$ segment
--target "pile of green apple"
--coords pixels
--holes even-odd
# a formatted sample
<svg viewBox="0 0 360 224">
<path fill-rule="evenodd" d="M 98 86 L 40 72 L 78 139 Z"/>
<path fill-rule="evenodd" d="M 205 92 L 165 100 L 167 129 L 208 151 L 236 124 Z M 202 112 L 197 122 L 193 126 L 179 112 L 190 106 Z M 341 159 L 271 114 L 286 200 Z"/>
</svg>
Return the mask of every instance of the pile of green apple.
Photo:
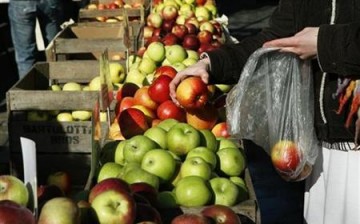
<svg viewBox="0 0 360 224">
<path fill-rule="evenodd" d="M 157 205 L 161 208 L 168 208 L 180 206 L 191 207 L 205 206 L 212 204 L 218 204 L 228 206 L 233 206 L 248 198 L 246 185 L 242 177 L 247 163 L 240 145 L 228 138 L 217 137 L 208 129 L 199 130 L 186 123 L 171 119 L 167 119 L 150 128 L 142 135 L 137 135 L 119 142 L 111 142 L 111 147 L 104 147 L 102 151 L 102 163 L 97 176 L 97 181 L 100 182 L 108 178 L 120 178 L 129 184 L 140 183 L 146 183 L 157 191 Z"/>
</svg>

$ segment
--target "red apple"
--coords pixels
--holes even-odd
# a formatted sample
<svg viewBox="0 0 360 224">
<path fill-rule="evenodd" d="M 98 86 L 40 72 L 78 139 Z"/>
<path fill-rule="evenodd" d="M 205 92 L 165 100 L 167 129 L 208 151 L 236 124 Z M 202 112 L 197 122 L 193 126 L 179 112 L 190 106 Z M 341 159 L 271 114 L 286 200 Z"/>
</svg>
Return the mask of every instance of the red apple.
<svg viewBox="0 0 360 224">
<path fill-rule="evenodd" d="M 188 34 L 188 30 L 186 26 L 181 24 L 175 24 L 172 29 L 171 32 L 175 34 L 178 38 L 179 40 L 183 40 L 184 36 Z"/>
<path fill-rule="evenodd" d="M 211 205 L 206 207 L 201 210 L 201 214 L 206 217 L 208 217 L 214 220 L 216 224 L 224 224 L 228 223 L 235 224 L 241 224 L 241 221 L 239 217 L 235 212 L 235 211 L 230 208 L 230 207 L 222 205 Z"/>
<path fill-rule="evenodd" d="M 203 31 L 198 32 L 197 36 L 200 42 L 200 43 L 205 44 L 203 43 L 207 44 L 210 44 L 212 41 L 212 33 L 210 31 L 206 30 L 201 30 Z"/>
<path fill-rule="evenodd" d="M 180 104 L 182 106 L 186 109 L 195 109 L 199 108 L 204 107 L 208 100 L 208 89 L 206 84 L 202 81 L 200 77 L 194 77 L 196 76 L 192 77 L 189 77 L 180 82 L 176 90 L 176 98 Z"/>
<path fill-rule="evenodd" d="M 210 22 L 212 23 L 214 27 L 214 31 L 213 34 L 216 35 L 221 36 L 222 34 L 222 28 L 220 23 L 215 20 L 211 20 Z"/>
<path fill-rule="evenodd" d="M 173 20 L 164 20 L 161 26 L 161 29 L 165 31 L 167 33 L 171 32 L 172 29 L 175 24 L 175 21 Z"/>
<path fill-rule="evenodd" d="M 135 103 L 134 98 L 129 96 L 125 97 L 121 100 L 122 101 L 116 103 L 115 112 L 116 117 L 118 117 L 122 111 L 133 106 Z"/>
<path fill-rule="evenodd" d="M 127 82 L 129 83 L 125 83 L 117 90 L 116 95 L 115 99 L 119 102 L 125 97 L 130 97 L 134 96 L 135 92 L 139 89 L 138 85 L 137 85 L 133 83 Z"/>
<path fill-rule="evenodd" d="M 118 9 L 119 7 L 119 5 L 114 2 L 112 2 L 108 4 L 107 7 L 109 9 Z"/>
<path fill-rule="evenodd" d="M 156 42 L 161 42 L 162 40 L 160 36 L 153 36 L 149 38 L 148 37 L 145 41 L 145 45 L 144 43 L 145 51 L 146 49 L 151 43 Z M 143 55 L 143 53 L 146 51 L 142 52 L 142 57 Z"/>
<path fill-rule="evenodd" d="M 200 23 L 197 19 L 196 17 L 191 17 L 187 19 L 186 18 L 184 25 L 188 24 L 186 23 L 190 23 L 193 24 L 198 30 L 200 26 Z"/>
<path fill-rule="evenodd" d="M 216 124 L 215 125 L 212 129 L 213 130 L 211 130 L 213 134 L 217 137 L 222 137 L 226 138 L 230 137 L 230 135 L 228 131 L 227 124 L 226 122 L 220 122 Z"/>
<path fill-rule="evenodd" d="M 160 120 L 165 120 L 171 118 L 175 119 L 181 122 L 185 122 L 186 121 L 186 117 L 185 110 L 182 108 L 178 106 L 171 100 L 167 100 L 160 104 L 157 110 L 157 115 Z"/>
<path fill-rule="evenodd" d="M 275 168 L 280 174 L 280 175 L 284 175 L 286 177 L 291 177 L 297 172 L 298 168 L 301 163 L 301 152 L 296 143 L 290 140 L 280 140 L 272 147 L 270 155 L 271 157 L 272 162 Z"/>
<path fill-rule="evenodd" d="M 185 35 L 183 39 L 182 46 L 186 49 L 194 50 L 197 51 L 200 45 L 200 42 L 197 36 L 193 34 L 188 34 L 186 35 Z"/>
<path fill-rule="evenodd" d="M 199 55 L 200 54 L 204 52 L 208 52 L 216 49 L 215 47 L 210 44 L 202 43 L 201 42 L 200 46 L 197 51 L 198 51 Z"/>
<path fill-rule="evenodd" d="M 212 40 L 210 44 L 211 44 L 211 46 L 215 47 L 213 48 L 218 48 L 222 46 L 223 44 L 218 40 Z"/>
<path fill-rule="evenodd" d="M 178 37 L 174 34 L 172 33 L 168 33 L 162 38 L 161 42 L 162 40 L 162 42 L 165 46 L 169 46 L 177 44 L 179 41 Z"/>
<path fill-rule="evenodd" d="M 159 39 L 163 38 L 166 34 L 166 32 L 160 28 L 155 28 L 153 32 L 153 35 L 151 36 L 156 36 L 161 38 Z"/>
<path fill-rule="evenodd" d="M 161 215 L 157 209 L 151 205 L 144 203 L 136 203 L 136 212 L 137 210 L 136 216 L 135 223 L 148 222 L 152 222 L 157 224 L 161 224 L 163 223 L 162 220 Z"/>
<path fill-rule="evenodd" d="M 201 5 L 199 6 L 204 5 L 206 5 L 204 4 L 208 1 L 206 0 L 196 0 L 196 5 Z"/>
<path fill-rule="evenodd" d="M 170 93 L 169 84 L 172 80 L 173 79 L 166 75 L 160 75 L 159 77 L 155 78 L 148 88 L 148 92 L 151 99 L 156 102 L 159 103 L 161 103 L 167 100 L 170 100 Z"/>
<path fill-rule="evenodd" d="M 198 32 L 198 28 L 192 23 L 189 22 L 184 24 L 186 27 L 188 31 L 188 34 L 197 34 Z"/>
<path fill-rule="evenodd" d="M 133 194 L 135 193 L 140 195 L 144 197 L 152 206 L 155 206 L 157 202 L 157 196 L 158 192 L 156 188 L 153 186 L 147 183 L 143 182 L 136 182 L 138 183 L 134 183 L 130 184 L 130 188 Z"/>
<path fill-rule="evenodd" d="M 172 219 L 171 224 L 211 224 L 212 222 L 212 220 L 211 219 L 200 214 L 190 213 L 187 213 L 179 215 Z"/>
<path fill-rule="evenodd" d="M 128 183 L 123 180 L 119 178 L 108 178 L 101 181 L 91 188 L 88 199 L 89 203 L 92 203 L 93 199 L 100 193 L 110 189 L 115 190 L 125 191 L 130 193 L 131 191 L 131 189 Z"/>
<path fill-rule="evenodd" d="M 135 108 L 141 110 L 144 114 L 146 118 L 148 125 L 150 125 L 151 127 L 152 121 L 152 120 L 156 118 L 156 113 L 152 110 L 145 106 L 138 104 L 136 104 L 131 107 L 131 108 Z"/>
<path fill-rule="evenodd" d="M 107 6 L 105 4 L 101 3 L 99 3 L 97 7 L 100 11 L 101 10 L 107 9 Z"/>
<path fill-rule="evenodd" d="M 171 66 L 165 65 L 158 67 L 155 72 L 154 74 L 154 78 L 156 78 L 160 76 L 161 75 L 166 75 L 170 77 L 170 78 L 174 78 L 176 76 L 177 72 L 175 68 Z"/>
<path fill-rule="evenodd" d="M 13 201 L 9 200 L 4 200 L 0 201 L 0 223 L 5 224 L 25 224 L 23 223 L 30 224 L 35 224 L 36 222 L 35 218 L 32 213 L 27 207 L 23 206 L 20 205 Z"/>
<path fill-rule="evenodd" d="M 157 109 L 158 105 L 158 103 L 152 99 L 151 98 L 149 94 L 149 86 L 143 86 L 136 91 L 134 95 L 134 102 L 135 104 L 139 104 L 144 106 L 150 109 L 155 111 Z"/>
<path fill-rule="evenodd" d="M 206 129 L 211 130 L 214 126 L 216 123 L 218 119 L 218 115 L 217 110 L 214 106 L 210 104 L 207 104 L 203 107 L 198 109 L 188 110 L 186 112 L 186 122 L 194 127 L 199 130 L 202 129 Z"/>
<path fill-rule="evenodd" d="M 141 110 L 134 108 L 129 108 L 122 111 L 119 116 L 118 123 L 120 127 L 122 136 L 126 139 L 130 138 L 136 135 L 140 135 L 144 133 L 149 127 L 146 118 L 144 114 Z"/>
<path fill-rule="evenodd" d="M 167 21 L 170 20 L 175 21 L 176 17 L 177 19 L 178 13 L 178 9 L 173 5 L 165 5 L 161 13 L 163 19 Z"/>
</svg>

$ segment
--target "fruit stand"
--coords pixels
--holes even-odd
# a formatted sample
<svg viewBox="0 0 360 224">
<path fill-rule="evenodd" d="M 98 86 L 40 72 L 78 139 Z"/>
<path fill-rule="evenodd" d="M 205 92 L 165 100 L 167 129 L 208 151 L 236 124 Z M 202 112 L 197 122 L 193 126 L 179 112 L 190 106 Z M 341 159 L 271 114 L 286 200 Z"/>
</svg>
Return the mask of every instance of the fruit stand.
<svg viewBox="0 0 360 224">
<path fill-rule="evenodd" d="M 19 137 L 27 137 L 35 142 L 39 185 L 47 185 L 52 174 L 60 170 L 69 175 L 72 181 L 71 196 L 67 195 L 78 207 L 82 223 L 111 223 L 114 217 L 124 223 L 138 223 L 149 221 L 159 224 L 180 223 L 173 220 L 185 214 L 191 214 L 208 221 L 215 217 L 212 211 L 232 213 L 233 223 L 260 223 L 260 212 L 241 143 L 230 138 L 226 129 L 225 102 L 226 94 L 232 87 L 227 85 L 207 85 L 198 78 L 189 78 L 182 81 L 175 92 L 181 106 L 174 104 L 169 95 L 169 83 L 177 73 L 198 61 L 200 53 L 215 49 L 225 42 L 221 24 L 216 21 L 216 7 L 211 1 L 195 1 L 181 5 L 171 0 L 161 8 L 159 3 L 142 3 L 139 8 L 135 3 L 125 2 L 124 7 L 110 6 L 111 2 L 95 1 L 80 11 L 79 22 L 65 27 L 54 39 L 46 50 L 47 62 L 36 63 L 28 74 L 7 92 L 9 142 L 12 175 L 22 177 L 23 166 Z M 106 201 L 124 205 L 115 216 L 100 213 Z M 101 19 L 122 16 L 116 21 Z M 157 24 L 156 18 L 162 18 L 163 26 Z M 107 4 L 107 9 L 98 8 L 102 4 Z M 134 19 L 144 14 L 146 18 Z M 105 104 L 99 108 L 99 102 Z M 184 20 L 178 19 L 182 15 Z"/>
</svg>

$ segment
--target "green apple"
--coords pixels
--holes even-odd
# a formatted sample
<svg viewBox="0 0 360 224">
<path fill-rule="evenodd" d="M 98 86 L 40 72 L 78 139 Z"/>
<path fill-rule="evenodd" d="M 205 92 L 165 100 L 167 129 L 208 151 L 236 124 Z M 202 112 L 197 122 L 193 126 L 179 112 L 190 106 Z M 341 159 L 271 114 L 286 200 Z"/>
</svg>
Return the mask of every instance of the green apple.
<svg viewBox="0 0 360 224">
<path fill-rule="evenodd" d="M 129 163 L 125 163 L 123 166 L 123 168 L 121 172 L 118 176 L 119 178 L 123 179 L 125 175 L 126 174 L 133 169 L 137 168 L 141 168 L 141 164 L 136 162 L 127 162 Z"/>
<path fill-rule="evenodd" d="M 80 211 L 77 205 L 71 198 L 65 197 L 55 197 L 46 202 L 42 208 L 40 213 L 39 218 L 37 223 L 40 224 L 59 223 L 76 224 L 80 223 Z"/>
<path fill-rule="evenodd" d="M 73 121 L 73 117 L 71 113 L 69 112 L 63 112 L 59 113 L 56 117 L 56 120 L 60 122 L 69 122 Z"/>
<path fill-rule="evenodd" d="M 185 159 L 181 166 L 180 171 L 180 177 L 183 178 L 187 176 L 199 176 L 206 180 L 209 180 L 212 174 L 212 170 L 211 165 L 207 163 L 204 159 L 198 156 L 194 157 L 190 157 Z"/>
<path fill-rule="evenodd" d="M 146 136 L 155 142 L 163 149 L 167 149 L 167 140 L 166 142 L 167 131 L 166 131 L 162 128 L 158 126 L 153 126 L 155 127 L 151 127 L 145 131 L 143 135 Z"/>
<path fill-rule="evenodd" d="M 186 50 L 188 57 L 186 58 L 191 58 L 196 60 L 197 62 L 199 60 L 199 56 L 198 52 L 193 50 L 188 49 Z"/>
<path fill-rule="evenodd" d="M 225 84 L 215 84 L 216 88 L 218 89 L 223 93 L 227 93 L 232 89 L 233 85 Z"/>
<path fill-rule="evenodd" d="M 121 191 L 121 190 L 110 189 L 102 192 L 97 195 L 92 201 L 91 206 L 94 210 L 100 224 L 119 223 L 134 223 L 136 215 L 136 203 L 134 199 L 129 192 L 125 191 L 126 190 Z"/>
<path fill-rule="evenodd" d="M 210 3 L 206 3 L 204 6 L 211 12 L 212 18 L 215 18 L 218 14 L 218 10 L 216 6 L 214 4 Z"/>
<path fill-rule="evenodd" d="M 157 125 L 155 126 L 163 129 L 166 131 L 166 132 L 170 130 L 170 128 L 174 126 L 175 124 L 179 123 L 179 121 L 175 119 L 171 118 L 167 119 L 166 119 L 162 121 Z"/>
<path fill-rule="evenodd" d="M 142 135 L 136 135 L 127 140 L 124 146 L 123 152 L 124 154 L 124 158 L 126 162 L 134 162 L 141 163 L 142 160 L 145 153 L 149 151 L 159 147 L 157 143 L 146 136 Z"/>
<path fill-rule="evenodd" d="M 210 131 L 212 130 L 206 129 L 201 129 L 199 130 L 200 136 L 200 145 L 206 147 L 212 151 L 215 152 L 218 150 L 218 142 L 215 135 Z"/>
<path fill-rule="evenodd" d="M 80 91 L 82 90 L 82 86 L 79 83 L 75 82 L 68 82 L 64 84 L 62 88 L 63 91 Z"/>
<path fill-rule="evenodd" d="M 184 59 L 184 61 L 182 61 L 182 65 L 183 64 L 187 67 L 192 65 L 198 62 L 198 60 L 191 58 L 187 57 L 189 58 Z"/>
<path fill-rule="evenodd" d="M 199 146 L 200 144 L 200 135 L 197 129 L 186 123 L 177 123 L 168 131 L 167 136 L 167 140 L 168 150 L 169 150 L 177 155 L 182 156 L 186 155 L 189 151 Z"/>
<path fill-rule="evenodd" d="M 50 88 L 52 91 L 61 91 L 61 86 L 57 84 L 52 84 Z"/>
<path fill-rule="evenodd" d="M 196 6 L 195 9 L 195 17 L 196 17 L 198 21 L 208 21 L 212 19 L 212 13 L 204 6 Z"/>
<path fill-rule="evenodd" d="M 161 209 L 162 208 L 174 208 L 178 207 L 176 200 L 175 193 L 172 191 L 160 191 L 157 195 L 157 207 Z"/>
<path fill-rule="evenodd" d="M 49 117 L 48 112 L 44 111 L 28 111 L 27 114 L 27 121 L 47 121 Z"/>
<path fill-rule="evenodd" d="M 176 62 L 170 65 L 174 68 L 175 68 L 176 71 L 179 72 L 185 69 L 186 69 L 187 66 L 182 62 Z M 186 60 L 185 58 L 184 62 Z"/>
<path fill-rule="evenodd" d="M 230 177 L 230 179 L 236 186 L 237 184 L 238 190 L 239 188 L 238 202 L 241 202 L 248 199 L 249 197 L 249 193 L 248 188 L 243 178 L 242 178 L 238 176 L 234 176 Z"/>
<path fill-rule="evenodd" d="M 172 63 L 171 65 L 170 61 L 165 58 L 161 64 L 163 67 L 165 65 L 172 66 Z"/>
<path fill-rule="evenodd" d="M 90 91 L 99 91 L 101 88 L 101 77 L 99 76 L 95 76 L 97 77 L 92 78 L 90 82 L 89 83 L 89 87 Z"/>
<path fill-rule="evenodd" d="M 137 183 L 142 182 L 147 183 L 154 187 L 154 188 L 158 190 L 159 188 L 160 183 L 160 179 L 155 175 L 139 167 L 134 166 L 123 174 L 122 179 L 123 179 L 129 184 Z"/>
<path fill-rule="evenodd" d="M 224 174 L 228 176 L 238 176 L 242 174 L 246 166 L 246 160 L 244 154 L 241 150 L 241 149 L 233 147 L 227 147 L 229 148 L 224 148 L 217 151 L 217 155 L 219 159 L 219 170 Z"/>
<path fill-rule="evenodd" d="M 72 111 L 71 113 L 73 120 L 83 121 L 87 121 L 90 120 L 91 116 L 92 116 L 92 112 L 91 111 L 81 110 L 74 110 L 76 111 Z"/>
<path fill-rule="evenodd" d="M 142 58 L 136 55 L 133 54 L 129 56 L 128 59 L 128 66 L 131 66 L 136 63 L 140 63 L 141 59 Z"/>
<path fill-rule="evenodd" d="M 124 67 L 120 63 L 114 62 L 110 62 L 109 65 L 110 78 L 112 83 L 114 84 L 117 83 L 121 83 L 125 78 L 125 71 Z"/>
<path fill-rule="evenodd" d="M 14 176 L 10 175 L 0 175 L 0 200 L 10 200 L 15 202 L 21 205 L 26 207 L 28 203 L 29 199 L 29 193 L 24 183 L 18 178 Z"/>
<path fill-rule="evenodd" d="M 115 150 L 114 161 L 116 163 L 121 164 L 119 165 L 124 165 L 126 161 L 125 162 L 124 155 L 124 147 L 126 143 L 126 140 L 122 140 L 124 141 L 120 141 L 117 146 Z"/>
<path fill-rule="evenodd" d="M 156 70 L 157 66 L 155 61 L 150 58 L 143 58 L 140 63 L 138 67 L 139 71 L 145 74 L 149 74 L 154 72 Z"/>
<path fill-rule="evenodd" d="M 139 69 L 134 69 L 130 70 L 126 77 L 125 82 L 132 83 L 136 84 L 137 86 L 142 87 L 143 85 L 143 83 L 146 77 L 146 74 L 142 73 Z"/>
<path fill-rule="evenodd" d="M 229 178 L 221 177 L 217 177 L 213 178 L 209 181 L 210 183 L 211 188 L 214 193 L 214 204 L 218 204 L 228 206 L 233 206 L 237 204 L 238 202 L 239 189 L 238 188 Z"/>
<path fill-rule="evenodd" d="M 199 157 L 201 158 L 209 164 L 212 170 L 214 170 L 216 167 L 217 161 L 217 157 L 216 153 L 208 148 L 203 146 L 200 146 L 193 149 L 186 155 L 186 159 L 194 157 Z"/>
<path fill-rule="evenodd" d="M 176 170 L 176 162 L 174 158 L 170 153 L 169 151 L 162 149 L 154 149 L 152 150 L 147 152 L 144 156 L 141 163 L 141 168 L 159 177 L 160 181 L 160 183 L 164 183 L 170 181 L 174 175 Z"/>
<path fill-rule="evenodd" d="M 154 61 L 157 62 L 162 62 L 165 58 L 165 48 L 163 43 L 155 41 L 156 42 L 153 42 L 148 46 L 146 51 L 148 56 Z"/>
<path fill-rule="evenodd" d="M 116 177 L 122 172 L 123 166 L 117 163 L 113 162 L 108 162 L 104 164 L 101 167 L 97 177 L 97 182 L 99 182 L 105 179 L 109 178 Z"/>
<path fill-rule="evenodd" d="M 184 47 L 180 45 L 176 44 L 175 45 L 171 45 L 166 52 L 166 58 L 171 64 L 175 64 L 177 62 L 182 62 L 186 57 L 187 59 L 187 53 Z"/>
<path fill-rule="evenodd" d="M 230 148 L 228 147 L 237 148 L 239 147 L 239 145 L 235 143 L 236 142 L 232 140 L 227 138 L 221 137 L 217 137 L 216 140 L 217 138 L 218 146 L 218 150 L 225 148 Z"/>
<path fill-rule="evenodd" d="M 176 200 L 177 198 L 177 204 L 182 205 L 180 206 L 190 207 L 203 206 L 209 204 L 213 196 L 209 182 L 201 177 L 197 176 L 186 176 L 188 177 L 181 178 L 178 182 L 174 189 L 175 195 Z"/>
</svg>

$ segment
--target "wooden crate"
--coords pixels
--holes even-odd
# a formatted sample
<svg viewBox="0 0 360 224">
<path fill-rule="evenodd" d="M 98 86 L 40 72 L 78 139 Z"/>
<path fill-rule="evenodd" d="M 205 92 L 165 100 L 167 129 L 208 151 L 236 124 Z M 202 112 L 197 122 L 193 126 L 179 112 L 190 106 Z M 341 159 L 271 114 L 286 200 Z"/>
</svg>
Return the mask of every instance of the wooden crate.
<svg viewBox="0 0 360 224">
<path fill-rule="evenodd" d="M 124 14 L 128 16 L 129 20 L 137 20 L 143 22 L 147 16 L 150 12 L 151 8 L 151 0 L 125 0 L 125 3 L 131 5 L 135 3 L 140 3 L 142 7 L 130 8 L 126 8 L 122 7 L 117 9 L 88 9 L 88 7 L 83 8 L 79 10 L 79 15 L 78 22 L 81 23 L 85 22 L 92 23 L 107 23 L 103 21 L 110 18 L 114 22 L 118 21 L 119 22 L 123 21 Z M 100 3 L 106 5 L 114 1 L 104 0 L 93 0 L 89 3 L 97 5 Z"/>
<path fill-rule="evenodd" d="M 118 23 L 114 24 L 107 24 L 103 25 L 95 24 L 73 24 L 68 26 L 58 33 L 57 35 L 49 45 L 46 50 L 46 57 L 47 61 L 81 60 L 95 60 L 99 59 L 101 54 L 107 49 L 109 53 L 109 58 L 113 58 L 115 56 L 118 58 L 125 58 L 127 48 L 124 42 L 124 23 Z M 138 40 L 142 38 L 139 37 L 141 28 L 144 25 L 138 21 L 129 22 L 128 24 L 130 41 L 129 39 L 129 53 L 133 53 L 137 51 L 138 47 Z"/>
</svg>

